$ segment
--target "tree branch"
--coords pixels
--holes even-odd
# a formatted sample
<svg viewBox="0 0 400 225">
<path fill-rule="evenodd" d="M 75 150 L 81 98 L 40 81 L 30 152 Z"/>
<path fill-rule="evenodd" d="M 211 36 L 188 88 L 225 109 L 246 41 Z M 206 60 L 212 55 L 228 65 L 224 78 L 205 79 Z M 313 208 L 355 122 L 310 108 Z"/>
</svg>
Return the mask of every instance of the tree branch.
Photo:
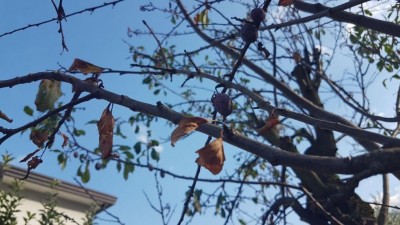
<svg viewBox="0 0 400 225">
<path fill-rule="evenodd" d="M 311 13 L 315 13 L 330 12 L 323 16 L 325 16 L 340 22 L 345 22 L 349 23 L 369 29 L 375 30 L 375 31 L 394 36 L 400 37 L 400 26 L 394 23 L 384 21 L 364 16 L 358 15 L 352 13 L 344 12 L 340 10 L 336 11 L 329 11 L 335 8 L 326 7 L 318 3 L 314 4 L 309 3 L 299 0 L 294 2 L 294 7 L 299 10 Z M 353 2 L 352 0 L 348 3 Z"/>
<path fill-rule="evenodd" d="M 364 178 L 378 174 L 392 172 L 400 170 L 400 165 L 397 161 L 400 157 L 400 148 L 390 148 L 380 151 L 376 151 L 354 157 L 341 158 L 331 157 L 311 156 L 303 155 L 287 152 L 277 148 L 269 146 L 249 138 L 240 134 L 235 133 L 228 135 L 224 135 L 224 141 L 258 156 L 269 161 L 273 166 L 281 165 L 316 171 L 323 173 L 356 174 L 368 170 L 368 175 Z M 150 115 L 166 119 L 176 124 L 184 117 L 182 114 L 172 110 L 160 103 L 153 105 L 145 103 L 135 100 L 123 95 L 119 95 L 109 91 L 91 85 L 75 77 L 57 72 L 43 72 L 15 78 L 10 80 L 0 81 L 0 88 L 16 85 L 15 81 L 25 81 L 21 83 L 26 83 L 43 79 L 53 79 L 77 85 L 81 91 L 94 94 L 96 97 L 121 106 Z M 203 133 L 218 138 L 221 132 L 221 128 L 212 124 L 203 124 L 197 130 Z"/>
</svg>

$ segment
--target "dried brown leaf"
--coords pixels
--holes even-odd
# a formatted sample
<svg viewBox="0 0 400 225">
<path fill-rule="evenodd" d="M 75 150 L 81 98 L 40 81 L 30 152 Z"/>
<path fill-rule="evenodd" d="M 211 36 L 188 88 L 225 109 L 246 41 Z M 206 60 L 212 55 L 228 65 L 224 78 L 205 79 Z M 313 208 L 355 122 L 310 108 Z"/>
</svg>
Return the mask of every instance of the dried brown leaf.
<svg viewBox="0 0 400 225">
<path fill-rule="evenodd" d="M 28 178 L 29 175 L 31 170 L 37 168 L 38 165 L 43 162 L 43 160 L 37 156 L 35 156 L 30 159 L 32 160 L 29 160 L 27 164 L 28 164 L 28 167 L 26 175 L 22 178 L 20 178 L 20 180 L 24 180 Z"/>
<path fill-rule="evenodd" d="M 13 121 L 13 120 L 9 118 L 6 114 L 1 111 L 0 112 L 0 119 L 3 119 L 10 123 L 14 122 Z"/>
<path fill-rule="evenodd" d="M 216 139 L 207 145 L 200 149 L 195 152 L 199 154 L 199 156 L 196 160 L 197 164 L 204 167 L 209 170 L 209 171 L 215 175 L 221 172 L 225 159 L 222 137 Z"/>
<path fill-rule="evenodd" d="M 84 74 L 85 75 L 91 73 L 95 75 L 100 75 L 103 71 L 105 69 L 100 67 L 85 61 L 77 58 L 75 58 L 73 62 L 73 63 L 68 70 L 69 72 L 73 72 L 78 71 Z"/>
<path fill-rule="evenodd" d="M 21 160 L 19 161 L 21 162 L 25 162 L 26 161 L 36 154 L 40 149 L 36 149 L 36 150 L 32 152 L 27 155 Z"/>
<path fill-rule="evenodd" d="M 32 140 L 32 141 L 37 147 L 42 148 L 44 144 L 48 139 L 49 133 L 46 131 L 45 131 L 38 129 L 32 129 L 30 136 L 30 140 Z"/>
<path fill-rule="evenodd" d="M 63 148 L 68 145 L 69 139 L 64 133 L 59 134 L 62 136 L 63 140 L 62 148 Z"/>
<path fill-rule="evenodd" d="M 197 128 L 202 124 L 207 122 L 207 120 L 203 118 L 199 117 L 184 117 L 179 123 L 178 125 L 172 133 L 171 136 L 171 144 L 174 148 L 176 142 L 181 138 L 187 135 Z"/>
<path fill-rule="evenodd" d="M 114 156 L 113 155 L 112 152 L 113 139 L 113 135 L 114 123 L 115 123 L 114 118 L 110 109 L 111 103 L 104 109 L 100 119 L 97 124 L 99 133 L 99 148 L 101 152 L 102 159 Z"/>
<path fill-rule="evenodd" d="M 278 116 L 274 113 L 274 109 L 270 114 L 267 120 L 265 125 L 256 131 L 261 134 L 264 134 L 273 128 L 278 124 L 279 124 L 279 120 Z"/>
</svg>

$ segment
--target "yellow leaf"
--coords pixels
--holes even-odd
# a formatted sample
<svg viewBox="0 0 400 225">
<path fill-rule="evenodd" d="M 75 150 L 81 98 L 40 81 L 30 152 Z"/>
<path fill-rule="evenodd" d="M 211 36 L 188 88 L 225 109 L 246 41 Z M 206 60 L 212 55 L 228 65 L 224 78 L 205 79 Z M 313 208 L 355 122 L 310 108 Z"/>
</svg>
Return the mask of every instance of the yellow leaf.
<svg viewBox="0 0 400 225">
<path fill-rule="evenodd" d="M 10 123 L 14 122 L 13 121 L 13 120 L 9 118 L 6 114 L 1 111 L 0 112 L 0 119 L 3 119 Z"/>
<path fill-rule="evenodd" d="M 85 75 L 89 73 L 91 73 L 95 75 L 100 75 L 103 71 L 104 69 L 100 67 L 85 61 L 77 58 L 75 58 L 73 62 L 73 63 L 68 70 L 69 72 L 73 72 L 78 71 L 84 74 Z"/>
<path fill-rule="evenodd" d="M 113 156 L 112 152 L 113 138 L 113 130 L 115 121 L 111 111 L 110 110 L 111 102 L 104 110 L 102 114 L 100 119 L 97 124 L 99 133 L 99 148 L 101 152 L 101 155 L 103 159 Z"/>
<path fill-rule="evenodd" d="M 48 110 L 52 110 L 54 107 L 55 102 L 58 100 L 62 93 L 61 92 L 61 83 L 62 82 L 54 80 L 44 79 L 40 83 L 38 92 L 36 96 L 35 104 L 37 108 L 38 111 L 43 112 L 47 111 Z"/>
<path fill-rule="evenodd" d="M 171 144 L 174 148 L 176 142 L 181 138 L 187 135 L 197 128 L 202 124 L 207 122 L 207 120 L 203 118 L 199 117 L 184 117 L 179 123 L 177 128 L 172 132 L 171 137 Z"/>
<path fill-rule="evenodd" d="M 205 8 L 202 12 L 202 18 L 201 16 L 202 22 L 201 20 L 202 24 L 202 28 L 204 29 L 208 27 L 207 26 L 209 22 L 208 14 L 208 10 L 206 9 Z"/>
<path fill-rule="evenodd" d="M 199 154 L 199 156 L 196 160 L 197 164 L 204 167 L 209 170 L 209 171 L 215 175 L 219 173 L 222 170 L 225 159 L 222 137 L 216 139 L 207 145 L 195 152 Z"/>
</svg>

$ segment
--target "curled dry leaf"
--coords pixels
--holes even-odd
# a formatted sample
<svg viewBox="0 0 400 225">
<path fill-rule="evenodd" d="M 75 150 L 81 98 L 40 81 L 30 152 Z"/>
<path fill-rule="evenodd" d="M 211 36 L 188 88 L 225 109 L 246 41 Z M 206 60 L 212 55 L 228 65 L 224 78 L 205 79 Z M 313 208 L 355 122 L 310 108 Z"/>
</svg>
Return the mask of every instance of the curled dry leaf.
<svg viewBox="0 0 400 225">
<path fill-rule="evenodd" d="M 197 128 L 202 124 L 207 122 L 207 120 L 203 118 L 199 117 L 184 117 L 179 123 L 178 125 L 172 133 L 171 136 L 171 144 L 174 148 L 176 142 L 181 138 L 187 135 Z"/>
<path fill-rule="evenodd" d="M 261 134 L 264 134 L 273 128 L 278 124 L 279 124 L 279 120 L 278 116 L 274 113 L 274 111 L 273 109 L 269 116 L 267 120 L 265 125 L 256 131 Z"/>
<path fill-rule="evenodd" d="M 288 6 L 294 3 L 294 0 L 279 0 L 278 6 Z"/>
<path fill-rule="evenodd" d="M 32 129 L 31 132 L 30 136 L 30 140 L 32 140 L 32 141 L 38 148 L 42 148 L 44 144 L 48 139 L 49 133 L 46 131 L 38 129 Z"/>
<path fill-rule="evenodd" d="M 103 71 L 105 69 L 100 67 L 85 61 L 77 58 L 75 58 L 73 62 L 73 63 L 68 70 L 69 72 L 73 72 L 78 71 L 84 74 L 85 75 L 89 73 L 91 73 L 95 75 L 100 75 Z"/>
<path fill-rule="evenodd" d="M 40 149 L 37 149 L 27 155 L 21 160 L 19 161 L 21 162 L 25 162 L 26 161 L 36 154 Z"/>
<path fill-rule="evenodd" d="M 9 118 L 6 114 L 1 111 L 0 112 L 0 119 L 3 119 L 10 123 L 14 122 L 13 121 L 13 120 Z"/>
<path fill-rule="evenodd" d="M 64 133 L 60 133 L 60 134 L 63 138 L 62 148 L 63 148 L 68 145 L 69 139 Z"/>
<path fill-rule="evenodd" d="M 48 110 L 52 110 L 54 107 L 55 102 L 57 101 L 62 94 L 61 91 L 61 82 L 59 81 L 47 79 L 43 79 L 40 84 L 38 92 L 36 96 L 35 104 L 36 106 L 38 111 L 43 112 L 47 111 Z"/>
<path fill-rule="evenodd" d="M 199 155 L 199 156 L 196 160 L 197 164 L 204 167 L 209 170 L 209 171 L 215 175 L 219 173 L 222 170 L 225 159 L 223 144 L 222 136 L 221 136 L 202 148 L 196 151 Z"/>
<path fill-rule="evenodd" d="M 102 159 L 106 158 L 113 157 L 112 151 L 113 139 L 113 134 L 114 122 L 115 124 L 114 118 L 110 109 L 111 103 L 104 109 L 104 110 L 99 121 L 97 123 L 99 134 L 99 148 L 101 152 Z"/>
<path fill-rule="evenodd" d="M 30 159 L 32 160 L 29 160 L 27 164 L 28 164 L 28 167 L 26 175 L 22 178 L 19 180 L 24 180 L 28 178 L 29 175 L 31 170 L 36 168 L 39 164 L 43 162 L 43 160 L 37 156 L 35 156 Z"/>
</svg>

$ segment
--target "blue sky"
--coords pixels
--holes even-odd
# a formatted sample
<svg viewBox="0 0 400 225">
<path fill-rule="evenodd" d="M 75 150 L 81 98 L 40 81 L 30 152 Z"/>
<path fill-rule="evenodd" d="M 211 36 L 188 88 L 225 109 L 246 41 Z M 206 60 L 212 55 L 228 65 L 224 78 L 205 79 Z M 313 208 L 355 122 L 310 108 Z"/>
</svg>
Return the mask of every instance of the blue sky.
<svg viewBox="0 0 400 225">
<path fill-rule="evenodd" d="M 145 29 L 141 20 L 145 19 L 152 28 L 159 31 L 169 29 L 163 23 L 169 23 L 169 18 L 139 11 L 139 6 L 148 1 L 126 1 L 116 5 L 114 8 L 108 7 L 97 10 L 93 13 L 85 13 L 68 19 L 63 24 L 65 38 L 69 51 L 61 53 L 61 35 L 57 32 L 58 24 L 53 22 L 12 34 L 0 37 L 0 80 L 35 72 L 58 69 L 58 64 L 69 67 L 74 58 L 80 58 L 100 66 L 122 70 L 129 70 L 131 61 L 128 46 L 124 41 L 132 42 L 127 36 L 127 28 L 138 29 Z M 143 191 L 157 204 L 154 176 L 145 169 L 137 169 L 128 181 L 124 181 L 121 174 L 116 174 L 116 169 L 110 164 L 107 169 L 97 172 L 93 171 L 91 180 L 87 186 L 94 189 L 115 195 L 118 199 L 116 205 L 109 210 L 127 224 L 160 224 L 160 218 L 151 208 L 144 196 Z M 0 34 L 37 22 L 41 22 L 55 16 L 54 8 L 49 0 L 25 1 L 18 0 L 14 1 L 0 1 Z M 174 172 L 182 172 L 188 176 L 193 176 L 197 166 L 194 162 L 197 156 L 190 148 L 194 145 L 202 146 L 205 136 L 194 134 L 179 142 L 175 148 L 171 148 L 169 143 L 163 144 L 160 165 Z M 23 106 L 28 105 L 33 108 L 38 82 L 8 89 L 0 90 L 0 109 L 14 119 L 12 127 L 17 127 L 27 122 L 30 118 L 23 113 Z M 143 77 L 135 76 L 104 75 L 102 78 L 107 89 L 153 104 L 160 99 L 149 95 L 143 95 L 148 89 L 141 84 Z M 168 176 L 160 180 L 165 187 L 163 191 L 163 202 L 176 202 L 175 216 L 171 223 L 174 224 L 181 212 L 185 194 L 191 181 L 178 181 Z M 54 154 L 45 154 L 44 163 L 35 171 L 72 182 L 78 165 L 78 161 L 70 160 L 66 169 L 61 171 Z M 14 136 L 0 147 L 0 152 L 9 151 L 18 159 L 35 149 L 28 140 L 27 134 Z M 83 105 L 88 110 L 79 114 L 81 126 L 90 120 L 99 118 L 103 109 L 107 106 L 107 102 L 97 100 Z M 381 178 L 377 177 L 361 183 L 359 189 L 363 196 L 368 197 L 379 193 Z M 103 3 L 95 1 L 65 1 L 64 6 L 66 14 Z M 98 139 L 96 125 L 86 125 L 87 133 L 85 144 L 89 147 L 96 147 Z M 167 139 L 172 130 L 161 119 L 153 133 L 153 137 Z M 136 141 L 144 138 L 145 132 L 135 135 L 131 127 L 123 127 L 130 138 L 115 143 L 124 143 L 132 146 Z M 392 115 L 392 107 L 377 98 L 372 100 L 376 106 L 376 112 Z M 134 114 L 129 110 L 114 106 L 113 114 L 126 119 Z M 147 37 L 134 39 L 142 45 L 156 47 L 155 40 Z M 62 101 L 67 102 L 70 97 L 71 87 L 63 84 L 62 89 L 64 95 Z M 199 220 L 194 219 L 193 224 L 207 224 L 207 220 L 215 222 L 215 218 L 206 217 Z M 398 195 L 398 182 L 392 180 L 392 194 Z M 226 147 L 226 158 L 231 158 L 236 151 L 232 148 Z M 236 165 L 234 160 L 227 160 L 225 167 L 232 167 Z M 209 171 L 203 170 L 200 176 L 211 177 Z M 233 16 L 242 16 L 238 9 Z M 189 40 L 180 40 L 182 44 L 191 42 Z M 111 224 L 100 220 L 99 224 Z M 0 120 L 0 127 L 5 123 Z M 376 81 L 377 89 L 380 82 Z"/>
<path fill-rule="evenodd" d="M 128 45 L 124 41 L 130 41 L 127 35 L 127 28 L 146 30 L 141 20 L 145 19 L 154 30 L 161 31 L 168 28 L 163 26 L 166 18 L 149 16 L 150 14 L 141 12 L 138 7 L 146 1 L 125 1 L 112 8 L 108 7 L 97 10 L 93 14 L 87 13 L 68 18 L 63 24 L 65 38 L 69 51 L 64 51 L 61 55 L 61 35 L 57 32 L 58 24 L 53 22 L 12 34 L 0 37 L 0 79 L 7 79 L 36 72 L 58 69 L 60 64 L 68 69 L 74 58 L 80 58 L 100 66 L 122 70 L 129 70 L 131 61 Z M 110 212 L 119 217 L 126 224 L 161 224 L 160 216 L 152 210 L 144 195 L 144 191 L 156 206 L 158 202 L 154 174 L 145 169 L 137 168 L 127 181 L 122 178 L 122 174 L 116 174 L 115 164 L 111 163 L 106 169 L 98 172 L 92 168 L 91 179 L 87 187 L 114 195 L 118 198 L 116 205 L 110 208 Z M 50 19 L 55 16 L 54 9 L 50 1 L 38 0 L 40 1 L 1 1 L 0 6 L 0 34 L 34 23 Z M 163 144 L 160 165 L 173 172 L 179 172 L 187 176 L 193 176 L 198 165 L 194 163 L 197 156 L 192 148 L 188 150 L 188 146 L 193 146 L 193 140 L 205 140 L 203 135 L 194 134 L 179 142 L 173 150 L 169 143 Z M 38 83 L 34 83 L 7 89 L 2 89 L 0 93 L 0 105 L 2 110 L 15 120 L 11 127 L 17 127 L 25 123 L 30 119 L 23 111 L 23 107 L 27 105 L 34 109 L 34 104 Z M 107 89 L 145 102 L 154 103 L 161 99 L 142 94 L 147 92 L 147 88 L 141 85 L 143 77 L 133 76 L 103 75 L 102 78 Z M 179 185 L 176 184 L 177 180 L 167 176 L 159 181 L 167 188 L 163 188 L 163 201 L 175 203 L 170 207 L 175 209 L 175 215 L 170 223 L 176 223 L 181 212 L 185 194 L 192 181 L 179 181 Z M 87 121 L 99 118 L 103 109 L 107 106 L 107 102 L 96 100 L 83 105 L 87 110 L 83 113 L 77 114 L 80 123 L 87 132 L 84 143 L 88 147 L 93 148 L 97 146 L 98 140 L 97 127 L 93 125 L 84 125 Z M 69 160 L 66 169 L 61 170 L 57 162 L 56 155 L 47 153 L 44 157 L 44 162 L 34 171 L 72 182 L 79 164 L 76 160 Z M 28 133 L 12 137 L 0 147 L 1 154 L 7 151 L 12 153 L 18 160 L 36 148 L 29 140 Z M 103 3 L 95 1 L 77 1 L 71 2 L 65 1 L 64 7 L 66 14 Z M 133 128 L 123 127 L 129 138 L 126 140 L 116 140 L 115 143 L 133 146 L 136 141 L 144 139 L 146 133 L 142 131 L 139 135 L 134 135 Z M 164 121 L 160 120 L 159 130 L 153 131 L 153 138 L 167 139 L 173 128 L 167 127 Z M 134 114 L 129 110 L 114 105 L 113 114 L 125 119 Z M 65 94 L 60 101 L 68 102 L 72 88 L 68 85 L 63 85 L 61 91 Z M 155 40 L 147 37 L 138 39 L 141 45 L 156 47 Z M 210 177 L 210 173 L 203 169 L 201 177 Z M 13 163 L 24 168 L 25 164 L 16 162 Z M 114 224 L 98 220 L 99 224 Z M 100 216 L 107 219 L 112 219 L 104 214 Z M 226 152 L 227 157 L 232 157 L 231 152 Z M 199 149 L 204 143 L 200 141 L 198 145 Z M 207 218 L 202 218 L 201 223 L 205 222 Z M 0 120 L 0 125 L 4 125 Z"/>
</svg>

